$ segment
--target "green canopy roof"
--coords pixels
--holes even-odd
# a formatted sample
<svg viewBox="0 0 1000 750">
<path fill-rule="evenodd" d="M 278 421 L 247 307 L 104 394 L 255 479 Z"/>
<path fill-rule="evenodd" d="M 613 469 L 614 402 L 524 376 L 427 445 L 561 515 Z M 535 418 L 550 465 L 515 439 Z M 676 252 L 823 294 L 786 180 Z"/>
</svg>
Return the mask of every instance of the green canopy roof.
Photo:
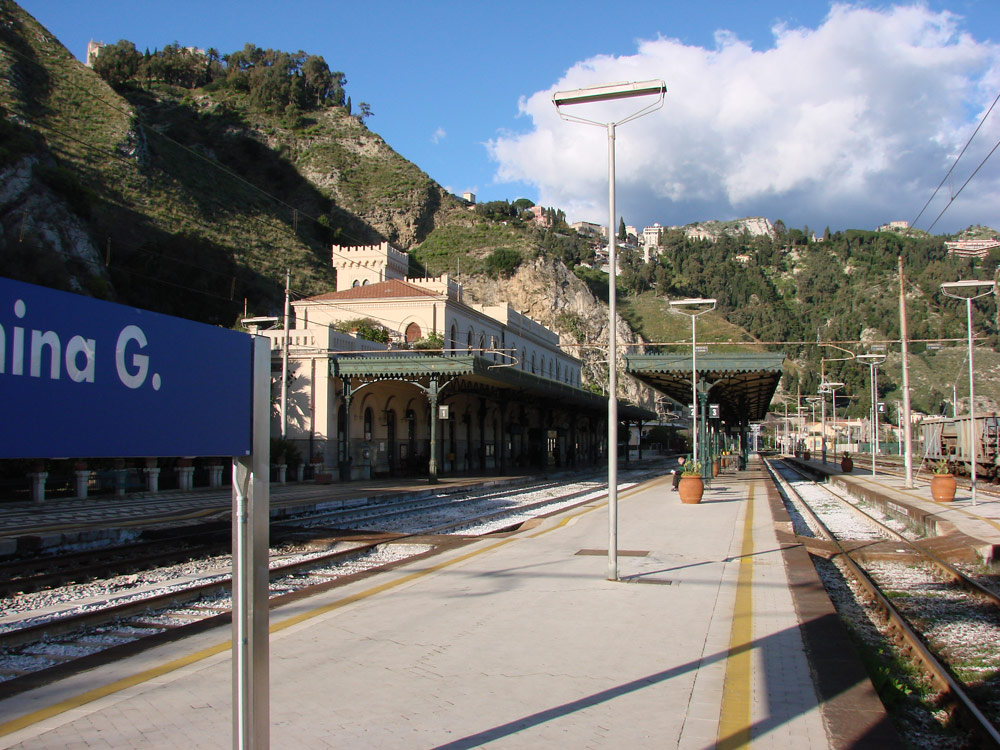
<svg viewBox="0 0 1000 750">
<path fill-rule="evenodd" d="M 476 355 L 448 356 L 428 355 L 408 351 L 375 355 L 342 355 L 331 358 L 330 371 L 332 376 L 358 378 L 366 380 L 388 379 L 405 380 L 423 380 L 435 376 L 461 379 L 460 390 L 467 391 L 482 388 L 493 388 L 525 393 L 530 397 L 556 405 L 581 408 L 596 412 L 607 411 L 607 397 L 558 381 L 543 377 Z M 654 411 L 619 401 L 618 410 L 620 420 L 649 421 L 657 418 Z"/>
<path fill-rule="evenodd" d="M 784 355 L 780 353 L 752 352 L 722 352 L 697 354 L 698 379 L 710 385 L 709 403 L 720 403 L 722 419 L 728 422 L 755 421 L 764 419 L 783 370 Z M 625 356 L 626 372 L 682 404 L 690 404 L 692 393 L 692 358 L 690 353 L 670 353 L 666 354 L 633 354 Z"/>
</svg>

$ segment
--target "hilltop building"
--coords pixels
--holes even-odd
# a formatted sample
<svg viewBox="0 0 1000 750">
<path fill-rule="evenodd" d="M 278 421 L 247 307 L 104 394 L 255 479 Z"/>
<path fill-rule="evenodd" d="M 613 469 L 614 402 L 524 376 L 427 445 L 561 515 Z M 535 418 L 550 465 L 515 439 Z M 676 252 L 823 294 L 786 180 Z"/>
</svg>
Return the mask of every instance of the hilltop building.
<svg viewBox="0 0 1000 750">
<path fill-rule="evenodd" d="M 580 235 L 603 238 L 606 238 L 606 228 L 602 225 L 584 221 L 580 221 L 568 225 Z"/>
<path fill-rule="evenodd" d="M 1000 239 L 993 237 L 991 238 L 971 239 L 952 241 L 946 241 L 944 244 L 949 254 L 965 258 L 973 258 L 982 259 L 987 257 L 992 249 L 1000 248 Z"/>
<path fill-rule="evenodd" d="M 891 231 L 894 232 L 904 232 L 910 228 L 909 222 L 904 220 L 895 220 L 879 226 L 876 231 L 881 232 Z"/>
</svg>

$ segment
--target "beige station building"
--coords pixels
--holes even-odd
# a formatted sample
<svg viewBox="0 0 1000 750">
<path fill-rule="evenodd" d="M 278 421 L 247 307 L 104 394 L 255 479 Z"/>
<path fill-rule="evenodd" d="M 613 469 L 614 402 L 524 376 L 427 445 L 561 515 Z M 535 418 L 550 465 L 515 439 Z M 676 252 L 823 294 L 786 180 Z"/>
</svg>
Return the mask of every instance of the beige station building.
<svg viewBox="0 0 1000 750">
<path fill-rule="evenodd" d="M 292 302 L 287 345 L 283 329 L 256 331 L 271 338 L 275 404 L 280 403 L 281 375 L 287 350 L 285 433 L 319 474 L 343 481 L 382 476 L 427 476 L 434 482 L 439 475 L 472 472 L 503 474 L 516 469 L 595 464 L 607 456 L 607 397 L 581 387 L 581 361 L 559 348 L 559 335 L 507 305 L 483 306 L 464 301 L 461 285 L 446 275 L 434 278 L 407 278 L 408 256 L 386 243 L 376 245 L 332 248 L 332 261 L 337 273 L 337 290 Z M 371 319 L 388 330 L 391 343 L 381 344 L 336 329 L 359 319 Z M 620 402 L 619 419 L 623 425 L 655 419 L 651 411 Z M 275 409 L 271 435 L 281 435 L 281 413 Z"/>
</svg>

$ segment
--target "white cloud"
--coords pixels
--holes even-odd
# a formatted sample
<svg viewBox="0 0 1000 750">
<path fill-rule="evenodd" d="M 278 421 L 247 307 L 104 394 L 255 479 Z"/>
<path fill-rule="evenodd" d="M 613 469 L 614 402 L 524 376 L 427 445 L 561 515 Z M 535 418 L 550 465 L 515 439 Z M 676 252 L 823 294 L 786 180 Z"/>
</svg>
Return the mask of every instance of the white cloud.
<svg viewBox="0 0 1000 750">
<path fill-rule="evenodd" d="M 433 134 L 431 138 L 432 143 L 437 144 L 441 142 L 445 138 L 447 134 L 443 127 L 438 127 Z"/>
<path fill-rule="evenodd" d="M 772 47 L 757 51 L 727 31 L 717 32 L 715 49 L 696 48 L 666 37 L 639 42 L 636 54 L 626 57 L 600 56 L 576 63 L 552 88 L 521 99 L 520 110 L 534 125 L 528 133 L 501 135 L 488 144 L 499 182 L 521 180 L 538 186 L 540 204 L 562 207 L 571 219 L 607 221 L 607 137 L 605 129 L 560 120 L 551 101 L 552 92 L 623 80 L 665 79 L 668 92 L 664 109 L 621 126 L 616 133 L 617 212 L 633 224 L 683 224 L 699 220 L 754 215 L 782 218 L 790 226 L 867 227 L 892 219 L 913 219 L 943 176 L 1000 88 L 1000 46 L 962 33 L 958 16 L 917 6 L 897 6 L 883 11 L 837 4 L 818 29 L 775 27 Z M 956 229 L 977 222 L 1000 226 L 1000 157 L 982 170 L 934 230 Z M 994 111 L 955 173 L 955 191 L 1000 137 L 1000 111 Z M 639 105 L 637 101 L 575 106 L 573 112 L 601 121 L 616 120 Z M 926 227 L 944 205 L 938 201 L 917 224 Z"/>
</svg>

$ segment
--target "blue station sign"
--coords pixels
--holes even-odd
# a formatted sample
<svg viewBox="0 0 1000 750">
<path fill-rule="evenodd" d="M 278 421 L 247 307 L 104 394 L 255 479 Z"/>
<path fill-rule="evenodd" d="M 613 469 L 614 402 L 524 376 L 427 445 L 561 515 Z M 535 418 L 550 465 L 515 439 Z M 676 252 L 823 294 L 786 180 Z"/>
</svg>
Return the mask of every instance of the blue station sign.
<svg viewBox="0 0 1000 750">
<path fill-rule="evenodd" d="M 251 335 L 7 279 L 0 278 L 0 458 L 191 456 L 234 456 L 251 454 L 252 340 Z"/>
</svg>

